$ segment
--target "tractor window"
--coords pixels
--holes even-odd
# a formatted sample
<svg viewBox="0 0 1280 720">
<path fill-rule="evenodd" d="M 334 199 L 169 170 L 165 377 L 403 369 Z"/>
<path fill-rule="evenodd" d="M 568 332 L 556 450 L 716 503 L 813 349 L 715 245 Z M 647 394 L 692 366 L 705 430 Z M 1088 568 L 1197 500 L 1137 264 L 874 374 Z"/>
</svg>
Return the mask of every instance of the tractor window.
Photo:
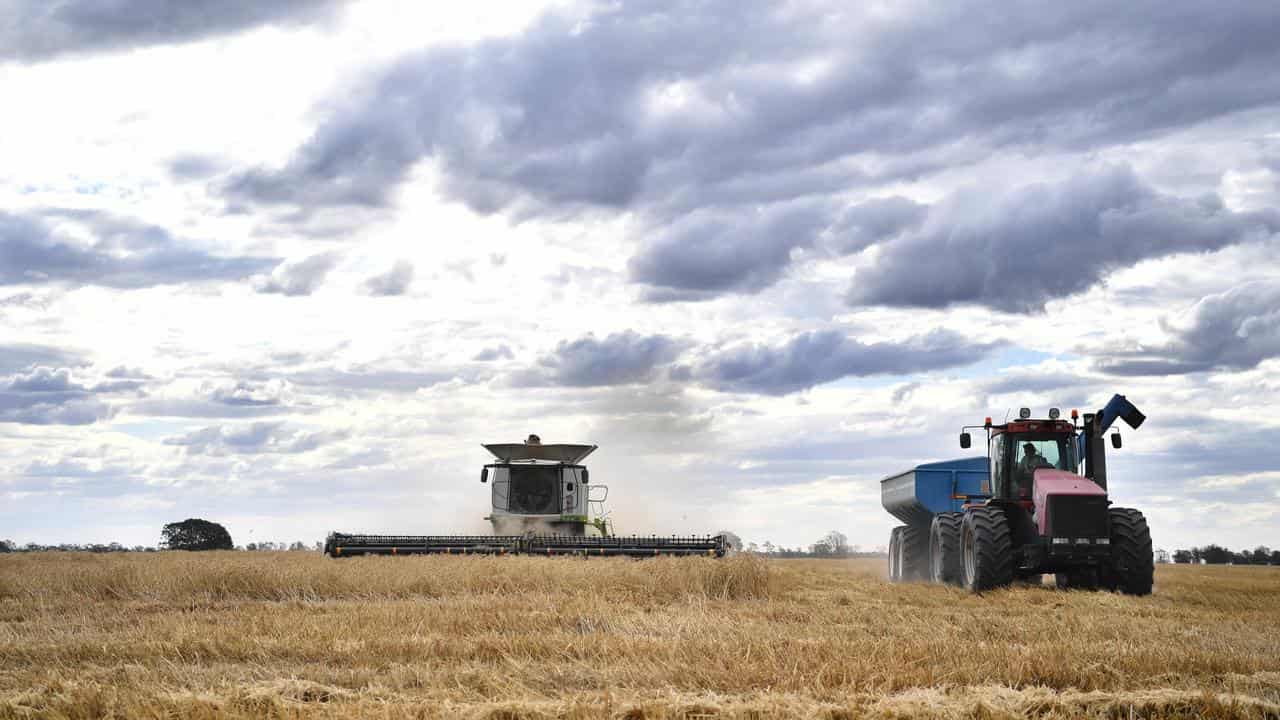
<svg viewBox="0 0 1280 720">
<path fill-rule="evenodd" d="M 558 466 L 512 466 L 510 471 L 509 510 L 514 513 L 535 514 L 558 514 L 560 510 L 559 497 L 561 471 Z"/>
<path fill-rule="evenodd" d="M 1010 477 L 1010 497 L 1030 497 L 1032 490 L 1035 470 L 1042 468 L 1056 469 L 1074 473 L 1078 472 L 1072 437 L 1068 435 L 1020 435 L 1009 440 L 1014 444 L 1013 451 L 1014 460 Z"/>
<path fill-rule="evenodd" d="M 1006 438 L 1005 434 L 1001 433 L 993 437 L 990 450 L 990 481 L 993 485 L 989 489 L 995 496 L 1000 497 L 1006 496 L 1004 468 L 1006 464 L 1005 456 Z"/>
</svg>

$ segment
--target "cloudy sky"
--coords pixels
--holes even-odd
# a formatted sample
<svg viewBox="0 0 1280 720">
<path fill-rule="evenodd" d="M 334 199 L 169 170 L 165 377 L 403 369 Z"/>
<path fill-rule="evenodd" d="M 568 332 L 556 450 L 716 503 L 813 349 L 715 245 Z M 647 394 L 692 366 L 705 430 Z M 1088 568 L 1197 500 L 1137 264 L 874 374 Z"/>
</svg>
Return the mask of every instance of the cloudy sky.
<svg viewBox="0 0 1280 720">
<path fill-rule="evenodd" d="M 155 544 L 162 523 L 195 515 L 225 523 L 237 541 L 319 539 L 329 530 L 480 532 L 488 500 L 480 444 L 524 438 L 597 443 L 592 479 L 606 484 L 620 532 L 734 530 L 748 540 L 798 546 L 836 528 L 862 546 L 884 545 L 891 520 L 879 507 L 878 479 L 923 461 L 960 456 L 958 427 L 1023 406 L 1090 409 L 1123 392 L 1151 418 L 1111 459 L 1113 498 L 1148 514 L 1157 546 L 1280 544 L 1280 5 L 1262 2 L 890 3 L 712 1 L 398 3 L 390 0 L 0 0 L 0 539 Z"/>
</svg>

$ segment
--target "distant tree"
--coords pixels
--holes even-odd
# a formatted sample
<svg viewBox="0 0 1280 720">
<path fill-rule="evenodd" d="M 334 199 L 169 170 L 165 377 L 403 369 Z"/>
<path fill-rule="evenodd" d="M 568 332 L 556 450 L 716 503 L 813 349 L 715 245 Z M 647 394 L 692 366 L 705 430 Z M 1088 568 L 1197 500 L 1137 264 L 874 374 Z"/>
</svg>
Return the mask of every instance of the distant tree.
<svg viewBox="0 0 1280 720">
<path fill-rule="evenodd" d="M 834 530 L 829 532 L 816 542 L 810 546 L 810 551 L 814 556 L 823 557 L 844 557 L 848 555 L 849 549 L 847 535 Z"/>
<path fill-rule="evenodd" d="M 1183 549 L 1178 549 L 1173 554 L 1173 563 L 1188 564 L 1193 562 L 1193 555 L 1191 551 Z"/>
<path fill-rule="evenodd" d="M 774 544 L 770 541 L 766 540 L 761 547 L 766 555 L 772 555 L 776 552 L 776 548 Z"/>
<path fill-rule="evenodd" d="M 1234 554 L 1229 550 L 1224 547 L 1214 544 L 1210 544 L 1198 549 L 1200 558 L 1207 564 L 1226 564 L 1234 560 Z"/>
<path fill-rule="evenodd" d="M 1265 546 L 1259 546 L 1252 551 L 1250 561 L 1254 564 L 1264 565 L 1268 564 L 1271 553 L 1271 550 Z"/>
<path fill-rule="evenodd" d="M 289 551 L 305 551 L 308 549 L 304 543 L 300 541 L 295 541 L 289 545 Z"/>
<path fill-rule="evenodd" d="M 166 524 L 163 528 L 161 546 L 171 550 L 189 550 L 193 551 L 214 550 L 230 550 L 235 548 L 230 535 L 222 525 L 205 520 L 192 518 L 179 522 Z"/>
<path fill-rule="evenodd" d="M 0 553 L 5 553 L 12 552 L 15 548 L 14 544 L 9 540 L 0 540 Z"/>
<path fill-rule="evenodd" d="M 1269 564 L 1274 565 L 1280 565 L 1280 550 L 1273 550 L 1269 557 Z"/>
</svg>

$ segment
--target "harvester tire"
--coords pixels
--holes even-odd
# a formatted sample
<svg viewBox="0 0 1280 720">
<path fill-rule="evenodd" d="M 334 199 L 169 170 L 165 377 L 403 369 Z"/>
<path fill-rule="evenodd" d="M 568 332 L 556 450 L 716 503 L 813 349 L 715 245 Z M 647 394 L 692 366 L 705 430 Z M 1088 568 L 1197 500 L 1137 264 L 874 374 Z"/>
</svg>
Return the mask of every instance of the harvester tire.
<svg viewBox="0 0 1280 720">
<path fill-rule="evenodd" d="M 901 558 L 901 551 L 902 531 L 906 529 L 904 525 L 891 529 L 888 551 L 888 561 L 889 581 L 895 583 L 903 581 L 900 564 Z"/>
<path fill-rule="evenodd" d="M 1006 517 L 1000 507 L 984 506 L 967 510 L 962 525 L 961 541 L 963 564 L 963 581 L 966 588 L 973 592 L 981 592 L 1009 585 L 1013 579 L 1013 559 L 1011 534 Z"/>
<path fill-rule="evenodd" d="M 1103 586 L 1131 595 L 1150 595 L 1153 586 L 1154 563 L 1150 533 L 1145 516 L 1137 509 L 1119 508 L 1110 508 L 1110 545 L 1112 553 L 1112 566 L 1103 573 Z"/>
<path fill-rule="evenodd" d="M 959 586 L 963 581 L 963 560 L 961 556 L 961 527 L 963 520 L 963 512 L 942 512 L 933 518 L 930 531 L 930 578 L 932 582 Z"/>
<path fill-rule="evenodd" d="M 900 579 L 907 582 L 927 579 L 929 574 L 929 527 L 924 525 L 909 525 L 903 527 L 899 546 L 900 552 L 899 568 L 900 572 Z"/>
</svg>

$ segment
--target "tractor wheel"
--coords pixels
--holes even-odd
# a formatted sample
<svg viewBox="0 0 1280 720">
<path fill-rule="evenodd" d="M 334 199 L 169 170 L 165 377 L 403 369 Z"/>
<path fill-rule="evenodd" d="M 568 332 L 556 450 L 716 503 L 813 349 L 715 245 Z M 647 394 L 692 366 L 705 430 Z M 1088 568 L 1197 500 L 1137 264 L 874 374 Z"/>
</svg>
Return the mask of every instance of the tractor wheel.
<svg viewBox="0 0 1280 720">
<path fill-rule="evenodd" d="M 895 583 L 902 582 L 902 576 L 900 563 L 901 559 L 901 535 L 906 526 L 900 526 L 892 529 L 890 536 L 888 551 L 889 581 Z"/>
<path fill-rule="evenodd" d="M 900 550 L 900 580 L 905 581 L 915 581 L 927 579 L 929 574 L 929 527 L 922 525 L 909 525 L 902 528 L 901 538 L 899 546 Z"/>
<path fill-rule="evenodd" d="M 1151 594 L 1153 585 L 1154 563 L 1151 538 L 1147 522 L 1141 511 L 1125 508 L 1110 508 L 1110 544 L 1112 555 L 1112 566 L 1104 574 L 1103 583 L 1105 587 L 1117 589 L 1124 594 L 1137 595 Z"/>
<path fill-rule="evenodd" d="M 934 517 L 930 531 L 930 578 L 932 582 L 959 586 L 963 580 L 963 562 L 960 551 L 963 513 L 957 512 L 943 512 Z"/>
<path fill-rule="evenodd" d="M 1000 507 L 984 506 L 967 510 L 962 524 L 961 547 L 964 586 L 972 592 L 980 592 L 1009 585 L 1013 578 L 1013 563 L 1011 535 L 1006 517 Z"/>
</svg>

